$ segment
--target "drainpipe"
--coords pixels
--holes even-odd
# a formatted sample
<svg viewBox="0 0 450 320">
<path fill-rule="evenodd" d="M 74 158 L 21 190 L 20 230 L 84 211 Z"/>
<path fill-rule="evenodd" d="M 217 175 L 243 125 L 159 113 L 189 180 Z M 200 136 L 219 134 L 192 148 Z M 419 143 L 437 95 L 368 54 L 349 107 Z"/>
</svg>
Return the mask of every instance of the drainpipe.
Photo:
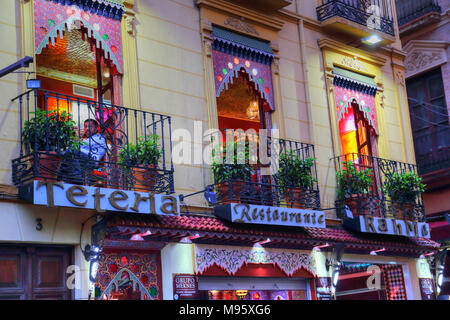
<svg viewBox="0 0 450 320">
<path fill-rule="evenodd" d="M 297 24 L 299 37 L 300 51 L 300 57 L 302 66 L 302 70 L 304 81 L 304 85 L 306 108 L 307 116 L 310 123 L 308 127 L 309 136 L 310 136 L 309 143 L 314 144 L 314 130 L 311 112 L 312 108 L 308 84 L 308 70 L 306 58 L 305 36 L 304 31 L 304 24 L 303 19 L 300 19 Z M 300 15 L 298 0 L 295 0 L 295 7 L 297 15 Z"/>
</svg>

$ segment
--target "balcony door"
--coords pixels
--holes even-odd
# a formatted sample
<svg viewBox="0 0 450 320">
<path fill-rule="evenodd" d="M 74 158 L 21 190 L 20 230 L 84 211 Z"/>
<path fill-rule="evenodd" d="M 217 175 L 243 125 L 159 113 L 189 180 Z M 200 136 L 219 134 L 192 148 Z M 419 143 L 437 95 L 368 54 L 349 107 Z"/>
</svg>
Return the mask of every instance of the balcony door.
<svg viewBox="0 0 450 320">
<path fill-rule="evenodd" d="M 420 173 L 423 174 L 446 168 L 439 166 L 450 160 L 450 127 L 442 76 L 440 69 L 436 69 L 425 74 L 407 81 L 407 89 L 409 100 L 410 112 L 416 156 Z"/>
<path fill-rule="evenodd" d="M 354 103 L 352 105 L 354 114 L 355 124 L 356 142 L 357 150 L 357 154 L 364 155 L 369 157 L 373 156 L 372 152 L 371 139 L 373 135 L 372 130 L 364 116 L 362 112 L 360 111 L 358 106 Z"/>
</svg>

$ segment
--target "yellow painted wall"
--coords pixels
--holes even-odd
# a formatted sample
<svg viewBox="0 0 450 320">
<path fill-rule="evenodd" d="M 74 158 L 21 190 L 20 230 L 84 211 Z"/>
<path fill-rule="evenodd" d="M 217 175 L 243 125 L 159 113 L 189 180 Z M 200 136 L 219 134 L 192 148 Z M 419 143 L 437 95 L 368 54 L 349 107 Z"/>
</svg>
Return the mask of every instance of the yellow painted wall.
<svg viewBox="0 0 450 320">
<path fill-rule="evenodd" d="M 130 86 L 124 89 L 125 103 L 139 104 L 135 106 L 124 105 L 173 116 L 172 129 L 183 128 L 192 132 L 195 121 L 201 121 L 204 129 L 208 129 L 208 86 L 206 82 L 205 67 L 206 56 L 203 46 L 201 12 L 193 0 L 137 0 L 128 2 L 135 17 L 135 36 L 128 36 L 125 57 L 137 62 L 137 69 L 130 69 L 126 81 Z M 316 19 L 315 1 L 299 0 L 286 8 L 271 21 L 258 20 L 250 10 L 241 9 L 234 14 L 223 12 L 215 14 L 214 18 L 223 22 L 227 16 L 239 17 L 244 14 L 245 21 L 255 26 L 263 39 L 270 40 L 278 49 L 280 89 L 276 92 L 277 108 L 274 118 L 278 118 L 282 138 L 315 144 L 321 200 L 324 208 L 334 206 L 335 194 L 334 167 L 330 159 L 339 154 L 339 148 L 333 147 L 333 134 L 330 124 L 338 120 L 328 116 L 333 104 L 329 99 L 324 67 L 323 54 L 318 41 L 324 39 L 336 41 L 343 45 L 349 42 L 348 37 L 332 35 L 322 30 Z M 355 49 L 359 56 L 369 58 L 374 55 L 385 61 L 383 65 L 374 66 L 373 62 L 366 61 L 369 72 L 377 76 L 377 81 L 384 87 L 384 101 L 378 100 L 377 111 L 380 122 L 380 152 L 383 157 L 406 162 L 414 162 L 406 97 L 402 80 L 402 57 L 388 49 L 371 52 Z M 27 206 L 1 203 L 0 220 L 5 221 L 1 240 L 76 244 L 75 239 L 80 226 L 80 216 L 67 210 L 30 210 Z M 33 0 L 3 0 L 0 12 L 0 69 L 18 60 L 33 51 L 30 8 Z M 2 153 L 0 160 L 0 185 L 11 185 L 11 160 L 19 155 L 18 107 L 9 100 L 23 91 L 24 75 L 9 75 L 0 79 L 0 146 Z M 185 194 L 201 190 L 212 180 L 208 167 L 204 165 L 176 165 L 175 170 L 175 192 Z M 36 216 L 36 212 L 44 216 L 55 229 L 53 233 L 35 234 L 27 221 Z M 342 61 L 342 53 L 329 52 L 325 54 L 325 64 Z M 189 205 L 206 206 L 202 194 L 186 200 Z M 400 50 L 398 40 L 391 46 Z M 139 96 L 128 96 L 134 92 Z"/>
<path fill-rule="evenodd" d="M 208 129 L 207 85 L 205 79 L 205 53 L 202 46 L 201 13 L 193 0 L 136 0 L 132 11 L 135 16 L 135 37 L 128 38 L 137 48 L 126 49 L 125 56 L 137 60 L 137 70 L 131 70 L 127 76 L 139 84 L 133 101 L 137 101 L 140 109 L 173 116 L 172 129 L 185 128 L 193 134 L 194 122 L 201 121 L 204 130 Z M 344 45 L 348 39 L 344 36 L 331 35 L 321 29 L 316 19 L 315 2 L 300 0 L 283 9 L 284 13 L 275 17 L 282 27 L 275 31 L 272 25 L 259 24 L 250 19 L 249 23 L 254 25 L 262 38 L 269 40 L 278 50 L 280 87 L 277 91 L 277 110 L 274 116 L 283 138 L 315 144 L 322 203 L 322 207 L 332 207 L 334 203 L 334 167 L 330 159 L 340 153 L 339 143 L 333 136 L 330 126 L 335 119 L 328 117 L 329 110 L 333 102 L 327 94 L 327 87 L 323 64 L 331 65 L 342 60 L 342 53 L 323 51 L 318 45 L 318 40 L 329 39 Z M 385 64 L 375 66 L 370 62 L 365 63 L 368 72 L 377 76 L 377 80 L 383 87 L 384 100 L 378 99 L 377 113 L 380 123 L 379 152 L 382 157 L 409 162 L 414 161 L 410 136 L 406 134 L 409 129 L 409 119 L 404 116 L 407 108 L 405 91 L 401 97 L 402 85 L 392 66 L 393 61 L 401 74 L 402 61 L 391 57 L 392 53 L 388 50 L 376 50 L 371 53 L 356 48 L 359 57 L 375 55 L 385 60 Z M 8 101 L 22 90 L 23 75 L 10 75 L 0 79 L 0 124 L 1 128 L 0 141 L 5 154 L 0 160 L 0 184 L 11 184 L 11 169 L 10 160 L 18 155 L 19 149 L 18 117 L 17 106 Z M 25 0 L 24 11 L 20 12 L 20 1 L 7 0 L 0 16 L 0 31 L 6 38 L 0 44 L 0 59 L 6 66 L 24 55 L 30 46 L 30 30 L 21 29 L 21 14 L 29 24 L 26 8 L 31 2 Z M 175 192 L 187 194 L 203 189 L 204 185 L 211 182 L 210 170 L 206 165 L 193 164 L 175 166 Z M 206 206 L 201 195 L 189 199 L 189 205 Z M 233 14 L 217 11 L 212 19 L 220 21 Z M 250 15 L 251 11 L 245 9 L 241 14 Z M 133 91 L 125 88 L 124 96 Z"/>
</svg>

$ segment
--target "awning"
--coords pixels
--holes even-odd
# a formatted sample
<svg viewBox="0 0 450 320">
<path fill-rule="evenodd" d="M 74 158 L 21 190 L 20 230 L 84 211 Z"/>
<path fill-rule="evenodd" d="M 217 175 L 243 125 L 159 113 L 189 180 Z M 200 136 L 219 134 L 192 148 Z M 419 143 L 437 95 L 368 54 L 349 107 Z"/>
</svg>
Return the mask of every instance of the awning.
<svg viewBox="0 0 450 320">
<path fill-rule="evenodd" d="M 231 31 L 217 26 L 213 26 L 213 34 L 214 38 L 213 49 L 254 61 L 266 64 L 271 64 L 274 54 L 269 42 L 261 40 Z"/>
<path fill-rule="evenodd" d="M 333 67 L 334 81 L 334 85 L 353 90 L 376 96 L 375 95 L 378 89 L 378 86 L 374 80 L 374 78 L 337 67 Z"/>
<path fill-rule="evenodd" d="M 270 247 L 300 249 L 309 250 L 318 245 L 338 243 L 345 243 L 345 251 L 363 254 L 368 254 L 373 250 L 385 248 L 387 254 L 402 256 L 416 256 L 438 250 L 439 244 L 429 239 L 373 235 L 350 232 L 344 229 L 318 228 L 303 228 L 275 227 L 271 226 L 259 227 L 230 223 L 213 216 L 203 214 L 193 215 L 176 216 L 146 215 L 139 216 L 121 215 L 112 215 L 108 221 L 109 239 L 128 239 L 134 234 L 141 234 L 146 233 L 145 240 L 152 241 L 177 242 L 186 237 L 196 236 L 195 242 L 207 244 L 248 246 L 262 240 L 271 239 Z"/>
</svg>

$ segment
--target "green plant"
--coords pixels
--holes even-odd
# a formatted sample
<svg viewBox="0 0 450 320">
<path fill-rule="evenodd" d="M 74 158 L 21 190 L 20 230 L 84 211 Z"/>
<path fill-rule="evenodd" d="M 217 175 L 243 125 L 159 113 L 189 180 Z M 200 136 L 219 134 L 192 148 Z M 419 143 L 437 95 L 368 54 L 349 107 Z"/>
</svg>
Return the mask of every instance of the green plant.
<svg viewBox="0 0 450 320">
<path fill-rule="evenodd" d="M 138 141 L 137 144 L 131 143 L 125 144 L 119 153 L 119 158 L 118 163 L 124 165 L 138 166 L 141 165 L 153 165 L 156 167 L 161 156 L 162 152 L 158 142 L 160 137 L 157 135 L 152 135 L 148 137 L 138 137 Z"/>
<path fill-rule="evenodd" d="M 349 198 L 353 195 L 356 194 L 360 195 L 368 192 L 370 188 L 373 184 L 372 177 L 372 169 L 358 169 L 357 165 L 351 161 L 347 161 L 343 163 L 343 170 L 336 172 L 337 184 L 337 193 L 339 199 L 344 199 Z"/>
<path fill-rule="evenodd" d="M 213 150 L 212 156 L 213 160 L 211 167 L 215 183 L 221 183 L 233 180 L 250 180 L 254 172 L 253 166 L 249 163 L 250 155 L 248 142 L 245 143 L 244 152 L 238 152 L 238 143 L 234 141 L 222 145 Z M 227 163 L 227 149 L 230 149 L 233 148 L 233 157 L 231 163 Z"/>
<path fill-rule="evenodd" d="M 318 181 L 311 175 L 311 172 L 315 162 L 315 158 L 310 158 L 302 159 L 299 154 L 294 151 L 291 151 L 281 154 L 279 160 L 279 169 L 275 176 L 278 185 L 283 189 L 288 188 L 309 188 L 313 186 L 313 182 L 314 183 Z"/>
<path fill-rule="evenodd" d="M 71 114 L 64 112 L 48 112 L 39 110 L 34 113 L 35 117 L 29 120 L 25 121 L 22 133 L 22 140 L 25 146 L 28 150 L 37 151 L 46 151 L 44 150 L 55 151 L 64 150 L 69 148 L 76 149 L 83 143 L 76 140 L 76 124 L 72 119 Z"/>
<path fill-rule="evenodd" d="M 396 172 L 388 176 L 383 186 L 384 192 L 389 195 L 389 196 L 393 202 L 408 203 L 413 203 L 420 194 L 425 191 L 425 186 L 422 182 L 422 180 L 416 173 L 412 172 L 404 172 L 400 173 Z"/>
</svg>

